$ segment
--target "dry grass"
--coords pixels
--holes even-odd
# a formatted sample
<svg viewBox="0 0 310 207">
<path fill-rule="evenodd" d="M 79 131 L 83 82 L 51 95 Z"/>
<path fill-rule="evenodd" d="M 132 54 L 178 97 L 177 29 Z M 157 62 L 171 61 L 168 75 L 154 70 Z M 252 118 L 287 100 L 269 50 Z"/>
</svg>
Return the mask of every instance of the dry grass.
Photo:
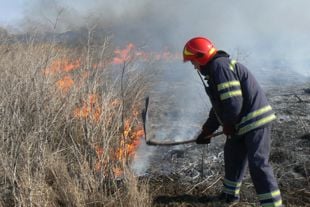
<svg viewBox="0 0 310 207">
<path fill-rule="evenodd" d="M 148 89 L 150 73 L 145 71 L 135 60 L 128 60 L 122 65 L 114 66 L 110 64 L 112 51 L 108 39 L 98 45 L 93 45 L 91 40 L 77 49 L 67 48 L 51 43 L 40 44 L 32 38 L 28 41 L 18 42 L 1 41 L 0 50 L 0 176 L 0 206 L 149 206 L 150 202 L 147 181 L 139 183 L 128 167 L 132 155 L 128 151 L 128 144 L 132 144 L 135 131 L 139 129 L 139 120 L 137 113 L 143 103 L 145 93 Z M 63 58 L 79 60 L 79 67 L 71 71 L 61 71 L 45 72 L 53 63 Z M 61 81 L 65 76 L 75 83 L 67 87 Z M 115 174 L 116 169 L 122 173 Z M 120 150 L 125 151 L 120 154 Z"/>
</svg>

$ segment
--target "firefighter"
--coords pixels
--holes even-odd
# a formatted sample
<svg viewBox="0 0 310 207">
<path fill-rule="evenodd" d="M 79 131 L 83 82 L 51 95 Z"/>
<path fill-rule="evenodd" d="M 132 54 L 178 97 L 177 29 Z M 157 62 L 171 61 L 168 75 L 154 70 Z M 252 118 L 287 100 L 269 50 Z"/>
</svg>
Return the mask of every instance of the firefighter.
<svg viewBox="0 0 310 207">
<path fill-rule="evenodd" d="M 211 141 L 206 137 L 214 132 L 222 125 L 223 131 L 227 137 L 224 149 L 225 174 L 222 193 L 216 198 L 227 203 L 237 203 L 240 198 L 240 188 L 247 164 L 261 206 L 275 207 L 282 206 L 282 201 L 279 188 L 271 167 L 269 163 L 271 123 L 276 117 L 263 91 L 249 70 L 242 64 L 230 58 L 226 51 L 217 50 L 213 44 L 209 39 L 202 37 L 196 37 L 186 42 L 183 52 L 183 56 L 184 62 L 191 61 L 197 71 L 204 76 L 208 84 L 205 87 L 212 105 L 208 118 L 202 127 L 202 130 L 196 141 L 197 144 L 206 144 Z"/>
</svg>

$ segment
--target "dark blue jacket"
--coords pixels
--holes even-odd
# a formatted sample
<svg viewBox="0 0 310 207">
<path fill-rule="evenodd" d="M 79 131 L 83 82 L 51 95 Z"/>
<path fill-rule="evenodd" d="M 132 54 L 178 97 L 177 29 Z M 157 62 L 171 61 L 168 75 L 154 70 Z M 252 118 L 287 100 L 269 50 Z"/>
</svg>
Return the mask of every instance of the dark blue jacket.
<svg viewBox="0 0 310 207">
<path fill-rule="evenodd" d="M 237 135 L 241 135 L 260 127 L 264 126 L 272 121 L 276 118 L 271 107 L 268 102 L 266 97 L 263 91 L 254 77 L 245 66 L 235 61 L 230 59 L 228 54 L 223 51 L 218 51 L 217 53 L 210 62 L 201 68 L 201 74 L 204 75 L 209 86 L 207 90 L 213 107 L 210 112 L 209 117 L 204 126 L 213 132 L 221 125 L 227 125 L 235 127 Z"/>
</svg>

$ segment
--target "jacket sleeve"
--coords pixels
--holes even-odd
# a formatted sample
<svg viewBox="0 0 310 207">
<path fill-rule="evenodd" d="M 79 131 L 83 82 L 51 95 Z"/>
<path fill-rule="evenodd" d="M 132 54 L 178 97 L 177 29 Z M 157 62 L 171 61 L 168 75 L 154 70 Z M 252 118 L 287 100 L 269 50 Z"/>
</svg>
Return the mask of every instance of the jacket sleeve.
<svg viewBox="0 0 310 207">
<path fill-rule="evenodd" d="M 209 113 L 209 116 L 207 120 L 204 124 L 202 128 L 205 132 L 206 130 L 209 131 L 211 133 L 212 133 L 218 129 L 220 125 L 219 121 L 218 120 L 215 112 L 213 108 L 212 107 Z"/>
<path fill-rule="evenodd" d="M 216 88 L 217 93 L 218 97 L 217 97 L 220 103 L 220 107 L 221 113 L 219 114 L 224 126 L 227 125 L 235 126 L 239 119 L 239 116 L 242 108 L 243 102 L 243 98 L 242 93 L 241 84 L 237 75 L 233 69 L 233 68 L 230 64 L 229 67 L 219 66 L 215 72 L 213 81 Z"/>
</svg>

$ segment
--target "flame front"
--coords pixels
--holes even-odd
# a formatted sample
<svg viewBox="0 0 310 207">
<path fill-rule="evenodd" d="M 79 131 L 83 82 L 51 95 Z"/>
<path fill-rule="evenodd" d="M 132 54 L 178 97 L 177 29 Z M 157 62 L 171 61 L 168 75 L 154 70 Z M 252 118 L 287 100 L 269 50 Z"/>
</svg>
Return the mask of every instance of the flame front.
<svg viewBox="0 0 310 207">
<path fill-rule="evenodd" d="M 137 123 L 139 113 L 132 109 L 131 116 L 123 121 L 123 126 L 118 138 L 119 142 L 116 148 L 105 151 L 103 146 L 97 145 L 93 146 L 96 153 L 97 161 L 95 165 L 95 170 L 99 172 L 104 167 L 108 165 L 107 161 L 104 161 L 104 156 L 107 155 L 111 158 L 118 161 L 120 163 L 124 163 L 133 159 L 140 144 L 141 137 L 143 136 L 143 128 L 141 123 Z M 44 74 L 48 76 L 52 76 L 59 79 L 55 83 L 56 88 L 65 94 L 68 94 L 73 87 L 80 87 L 87 83 L 85 81 L 89 75 L 89 71 L 81 72 L 82 66 L 80 59 L 73 60 L 68 58 L 62 57 L 62 58 L 54 60 L 48 67 L 43 70 Z M 98 62 L 92 65 L 92 69 L 112 65 L 122 64 L 137 58 L 143 61 L 153 60 L 168 61 L 179 59 L 181 58 L 178 54 L 174 54 L 168 51 L 154 52 L 147 52 L 137 49 L 133 43 L 129 43 L 126 47 L 114 50 L 114 56 L 108 64 L 102 64 L 105 62 Z M 104 108 L 100 100 L 100 95 L 93 93 L 95 94 L 88 94 L 72 112 L 72 116 L 76 119 L 85 120 L 92 124 L 108 124 L 114 120 L 101 120 Z M 108 107 L 116 108 L 121 106 L 121 100 L 115 99 L 110 102 Z M 120 167 L 115 167 L 113 170 L 115 176 L 122 176 L 122 171 Z M 80 82 L 76 80 L 82 80 Z"/>
<path fill-rule="evenodd" d="M 97 157 L 97 161 L 95 167 L 96 171 L 101 171 L 105 166 L 107 164 L 103 156 L 104 153 L 109 153 L 107 154 L 113 158 L 111 159 L 118 160 L 120 164 L 121 163 L 127 163 L 127 161 L 131 161 L 134 157 L 139 146 L 141 141 L 141 137 L 142 137 L 144 133 L 143 131 L 142 124 L 133 124 L 133 120 L 137 119 L 137 118 L 134 114 L 134 116 L 125 120 L 124 129 L 118 140 L 120 140 L 118 147 L 116 150 L 108 152 L 104 152 L 104 148 L 97 145 L 95 146 Z M 120 167 L 114 167 L 113 170 L 114 176 L 118 177 L 122 176 L 123 172 L 122 168 Z"/>
<path fill-rule="evenodd" d="M 118 49 L 114 50 L 114 54 L 115 56 L 113 59 L 112 63 L 115 64 L 121 64 L 126 62 L 134 58 L 139 58 L 139 59 L 147 61 L 153 59 L 160 61 L 171 61 L 180 60 L 182 56 L 178 53 L 173 53 L 167 50 L 156 52 L 147 52 L 140 50 L 138 50 L 136 46 L 132 43 L 129 43 L 126 47 L 122 49 Z"/>
<path fill-rule="evenodd" d="M 81 67 L 81 62 L 78 58 L 78 60 L 70 60 L 65 58 L 61 58 L 61 59 L 54 60 L 50 65 L 50 66 L 45 69 L 44 71 L 46 75 L 50 75 L 55 74 L 61 72 L 69 72 L 73 70 L 77 69 Z"/>
<path fill-rule="evenodd" d="M 129 60 L 130 56 L 130 52 L 136 47 L 131 43 L 130 43 L 123 49 L 118 49 L 114 50 L 115 57 L 113 59 L 112 63 L 115 64 L 121 64 Z"/>
</svg>

